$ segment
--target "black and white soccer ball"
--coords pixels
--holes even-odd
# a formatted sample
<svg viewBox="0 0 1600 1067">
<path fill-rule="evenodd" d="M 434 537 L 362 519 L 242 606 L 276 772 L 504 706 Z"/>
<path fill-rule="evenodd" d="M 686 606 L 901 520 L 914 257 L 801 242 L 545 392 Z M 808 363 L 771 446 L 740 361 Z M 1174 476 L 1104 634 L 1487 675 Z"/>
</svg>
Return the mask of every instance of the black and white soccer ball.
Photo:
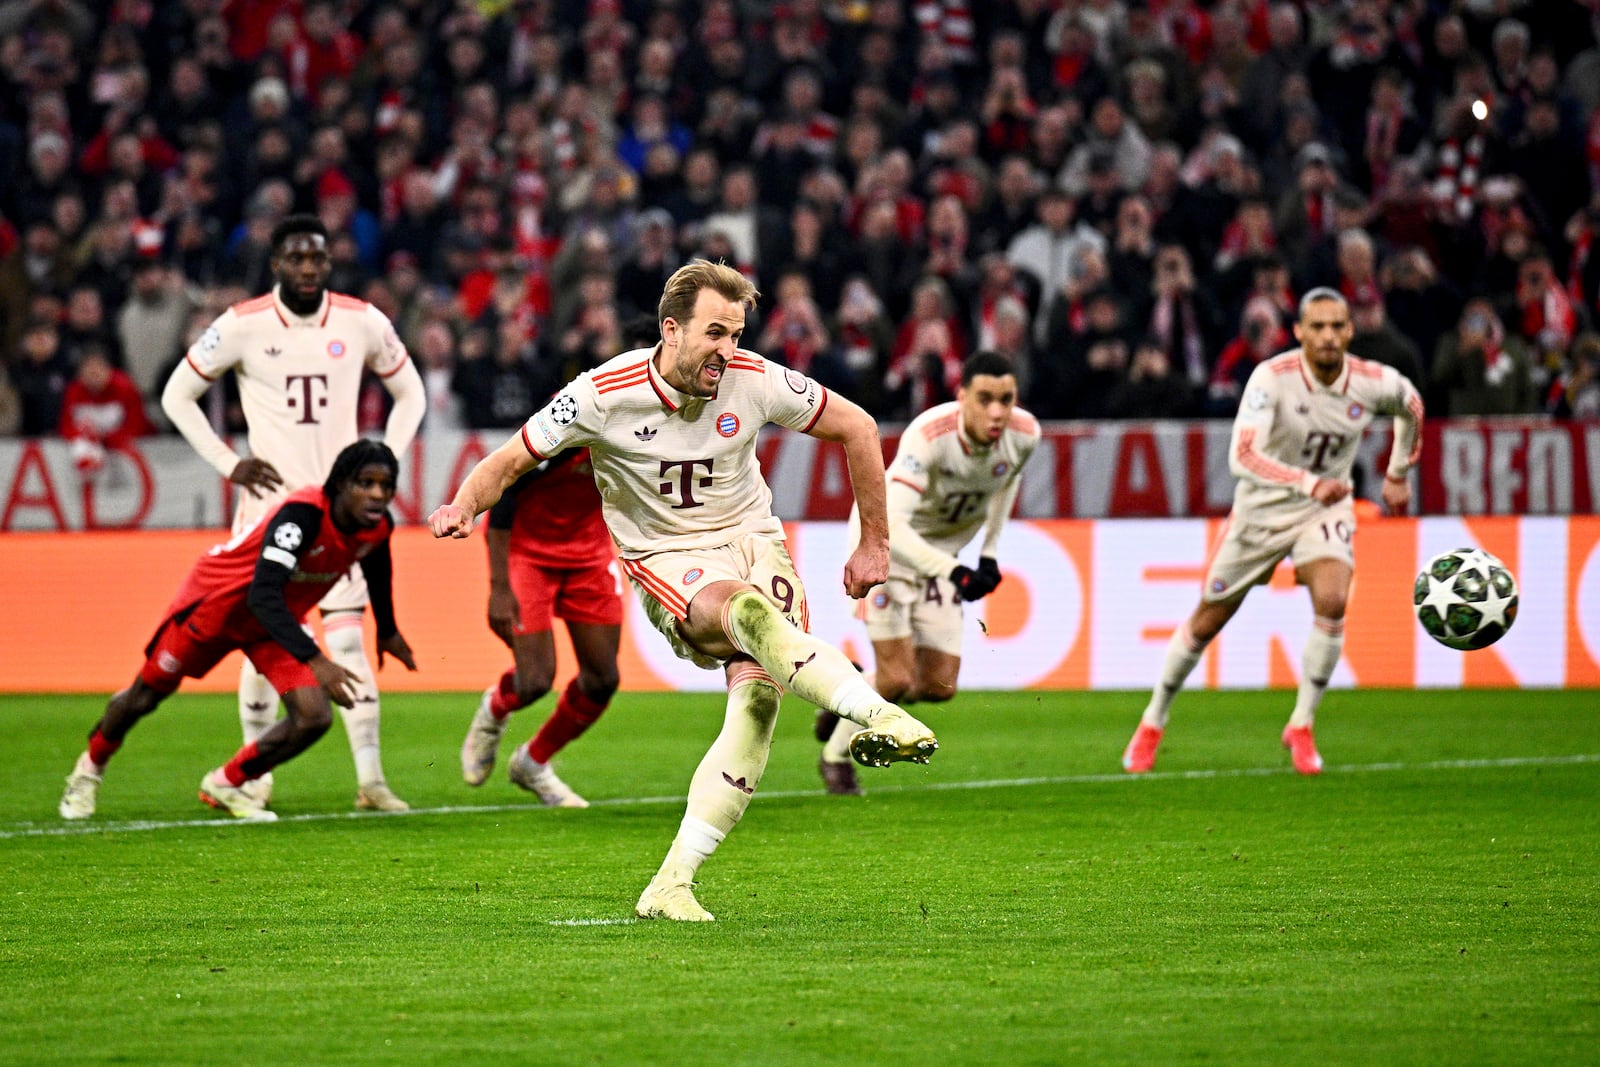
<svg viewBox="0 0 1600 1067">
<path fill-rule="evenodd" d="M 1514 623 L 1518 608 L 1518 586 L 1512 573 L 1494 556 L 1478 548 L 1459 548 L 1441 553 L 1428 561 L 1415 580 L 1413 597 L 1415 613 L 1425 632 L 1445 646 L 1461 651 L 1485 648 L 1501 638 Z"/>
</svg>

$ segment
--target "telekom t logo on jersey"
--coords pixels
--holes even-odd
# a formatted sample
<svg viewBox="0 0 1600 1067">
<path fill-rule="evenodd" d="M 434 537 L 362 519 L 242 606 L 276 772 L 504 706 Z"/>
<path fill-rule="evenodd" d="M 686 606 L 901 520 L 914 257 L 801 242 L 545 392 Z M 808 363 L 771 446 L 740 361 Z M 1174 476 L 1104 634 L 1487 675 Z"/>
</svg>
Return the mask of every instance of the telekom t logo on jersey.
<svg viewBox="0 0 1600 1067">
<path fill-rule="evenodd" d="M 1323 469 L 1330 452 L 1336 454 L 1342 449 L 1346 440 L 1346 435 L 1318 431 L 1308 434 L 1302 453 L 1302 457 L 1313 457 L 1308 469 L 1315 473 L 1320 473 Z"/>
<path fill-rule="evenodd" d="M 671 506 L 675 510 L 704 506 L 704 502 L 695 499 L 692 490 L 696 485 L 700 488 L 710 488 L 713 483 L 712 475 L 714 459 L 696 459 L 681 461 L 660 461 L 659 474 L 666 478 L 675 467 L 679 469 L 676 482 L 661 482 L 658 491 L 663 495 L 671 495 L 675 488 L 681 494 L 682 502 Z M 695 469 L 703 465 L 705 469 L 705 475 L 696 477 Z"/>
<path fill-rule="evenodd" d="M 319 422 L 316 413 L 328 405 L 328 380 L 326 374 L 310 374 L 306 375 L 287 375 L 285 381 L 288 408 L 299 411 L 298 424 L 315 424 Z"/>
</svg>

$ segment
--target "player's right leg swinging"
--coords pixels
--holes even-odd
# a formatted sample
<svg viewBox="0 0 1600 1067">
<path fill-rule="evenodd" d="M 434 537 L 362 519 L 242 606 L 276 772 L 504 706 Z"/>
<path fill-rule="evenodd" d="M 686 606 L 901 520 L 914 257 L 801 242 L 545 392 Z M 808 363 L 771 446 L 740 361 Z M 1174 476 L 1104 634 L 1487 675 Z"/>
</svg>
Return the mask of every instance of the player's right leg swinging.
<svg viewBox="0 0 1600 1067">
<path fill-rule="evenodd" d="M 1130 773 L 1144 773 L 1151 769 L 1169 717 L 1171 703 L 1203 655 L 1210 642 L 1237 610 L 1242 601 L 1242 595 L 1229 600 L 1215 603 L 1202 601 L 1191 616 L 1177 628 L 1168 644 L 1161 672 L 1135 733 L 1128 743 L 1122 758 L 1124 769 Z"/>
</svg>

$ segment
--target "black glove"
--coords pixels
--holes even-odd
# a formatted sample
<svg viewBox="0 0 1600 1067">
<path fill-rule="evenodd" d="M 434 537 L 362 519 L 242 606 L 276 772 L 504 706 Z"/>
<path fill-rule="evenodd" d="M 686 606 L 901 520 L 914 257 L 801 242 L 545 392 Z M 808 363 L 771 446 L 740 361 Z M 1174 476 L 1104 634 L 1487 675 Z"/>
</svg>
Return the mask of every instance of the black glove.
<svg viewBox="0 0 1600 1067">
<path fill-rule="evenodd" d="M 968 602 L 973 602 L 981 599 L 993 590 L 994 586 L 980 570 L 975 570 L 959 564 L 951 572 L 950 577 L 961 599 Z"/>
<path fill-rule="evenodd" d="M 979 561 L 977 571 L 987 582 L 989 592 L 994 591 L 1003 579 L 997 560 L 992 557 L 982 556 Z"/>
</svg>

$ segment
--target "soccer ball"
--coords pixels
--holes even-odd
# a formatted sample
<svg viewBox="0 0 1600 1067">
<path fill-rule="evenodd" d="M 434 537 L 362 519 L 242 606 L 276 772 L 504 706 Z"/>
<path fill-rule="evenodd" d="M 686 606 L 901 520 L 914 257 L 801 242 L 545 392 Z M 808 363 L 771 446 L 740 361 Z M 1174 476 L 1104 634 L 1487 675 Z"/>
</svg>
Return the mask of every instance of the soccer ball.
<svg viewBox="0 0 1600 1067">
<path fill-rule="evenodd" d="M 1413 600 L 1417 617 L 1424 630 L 1443 645 L 1458 650 L 1483 649 L 1501 638 L 1515 622 L 1518 606 L 1518 588 L 1514 576 L 1495 556 L 1477 548 L 1459 548 L 1436 555 L 1426 564 L 1414 582 Z"/>
</svg>

